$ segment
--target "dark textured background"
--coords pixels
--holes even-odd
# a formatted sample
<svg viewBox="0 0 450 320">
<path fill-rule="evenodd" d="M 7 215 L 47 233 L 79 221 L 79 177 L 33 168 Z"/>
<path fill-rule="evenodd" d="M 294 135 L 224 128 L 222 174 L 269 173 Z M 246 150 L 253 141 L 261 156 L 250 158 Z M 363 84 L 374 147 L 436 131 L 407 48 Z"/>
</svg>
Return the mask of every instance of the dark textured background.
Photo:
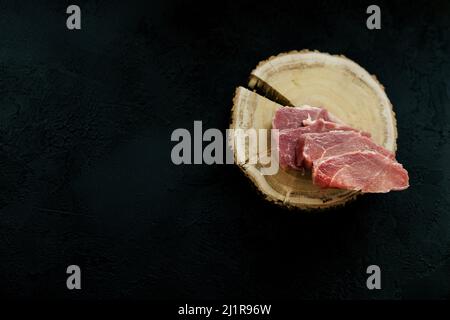
<svg viewBox="0 0 450 320">
<path fill-rule="evenodd" d="M 450 298 L 449 126 L 450 64 L 450 7 L 448 3 L 376 2 L 382 7 L 382 30 L 370 31 L 365 27 L 367 3 L 342 1 L 314 1 L 308 5 L 295 1 L 267 5 L 258 1 L 194 2 L 75 1 L 82 9 L 82 31 L 68 31 L 65 26 L 67 1 L 0 1 L 0 295 L 10 297 L 125 298 L 395 298 Z M 204 127 L 227 128 L 234 87 L 246 83 L 247 77 L 258 62 L 282 51 L 308 48 L 348 56 L 376 75 L 385 86 L 398 118 L 398 159 L 410 172 L 411 186 L 407 191 L 365 196 L 342 209 L 316 214 L 287 211 L 262 200 L 236 166 L 173 166 L 170 160 L 170 133 L 179 126 L 192 130 L 194 120 L 203 120 Z M 365 288 L 366 266 L 377 263 L 382 269 L 382 291 L 370 291 Z M 67 291 L 65 268 L 71 264 L 82 266 L 82 291 Z"/>
</svg>

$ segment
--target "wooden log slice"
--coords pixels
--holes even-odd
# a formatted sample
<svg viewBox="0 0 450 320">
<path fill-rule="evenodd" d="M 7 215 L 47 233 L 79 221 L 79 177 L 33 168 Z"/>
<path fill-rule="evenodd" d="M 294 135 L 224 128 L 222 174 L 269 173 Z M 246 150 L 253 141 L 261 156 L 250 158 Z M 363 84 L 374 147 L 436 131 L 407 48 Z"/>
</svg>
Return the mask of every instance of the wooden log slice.
<svg viewBox="0 0 450 320">
<path fill-rule="evenodd" d="M 370 133 L 374 141 L 395 153 L 397 135 L 395 115 L 383 87 L 378 81 L 359 65 L 343 56 L 335 56 L 318 52 L 301 51 L 281 54 L 260 63 L 251 73 L 249 87 L 275 101 L 292 106 L 308 105 L 326 108 L 344 122 L 353 127 Z M 328 208 L 344 204 L 357 196 L 360 192 L 328 188 L 322 189 L 312 184 L 311 174 L 292 170 L 279 170 L 275 175 L 262 175 L 261 170 L 264 165 L 250 160 L 262 151 L 249 145 L 242 135 L 235 132 L 231 137 L 236 162 L 267 199 L 285 206 L 306 209 Z M 245 88 L 239 87 L 236 91 L 233 103 L 231 129 L 271 129 L 271 123 L 274 113 L 281 105 Z M 266 142 L 270 145 L 270 139 Z"/>
</svg>

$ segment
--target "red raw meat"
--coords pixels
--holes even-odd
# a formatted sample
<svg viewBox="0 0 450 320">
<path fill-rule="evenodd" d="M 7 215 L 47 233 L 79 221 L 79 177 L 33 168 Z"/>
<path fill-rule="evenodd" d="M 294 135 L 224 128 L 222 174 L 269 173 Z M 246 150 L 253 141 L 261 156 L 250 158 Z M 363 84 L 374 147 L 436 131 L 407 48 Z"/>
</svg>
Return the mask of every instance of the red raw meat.
<svg viewBox="0 0 450 320">
<path fill-rule="evenodd" d="M 376 151 L 389 158 L 394 159 L 394 154 L 382 147 L 377 145 L 369 138 L 356 131 L 327 131 L 329 132 L 315 133 L 306 133 L 301 136 L 298 143 L 296 162 L 299 167 L 303 164 L 306 168 L 311 168 L 313 164 L 316 160 L 322 159 L 350 152 L 369 150 Z"/>
<path fill-rule="evenodd" d="M 319 160 L 313 165 L 313 183 L 325 188 L 336 188 L 352 190 L 359 190 L 363 192 L 380 193 L 385 193 L 394 190 L 403 190 L 409 187 L 409 179 L 407 171 L 398 162 L 375 151 L 365 151 L 351 152 Z"/>
<path fill-rule="evenodd" d="M 332 122 L 326 121 L 322 119 L 318 119 L 318 120 L 306 122 L 310 125 L 293 129 L 288 129 L 280 130 L 278 137 L 278 143 L 279 161 L 280 167 L 284 169 L 289 167 L 295 169 L 299 169 L 302 164 L 302 158 L 297 159 L 299 141 L 303 134 L 308 133 L 314 133 L 325 132 L 335 130 L 360 132 L 350 127 Z M 360 133 L 366 135 L 370 135 L 366 133 Z"/>
<path fill-rule="evenodd" d="M 279 129 L 277 142 L 280 167 L 301 170 L 312 167 L 313 183 L 325 188 L 336 188 L 369 192 L 383 193 L 393 190 L 403 190 L 409 186 L 409 179 L 407 171 L 394 158 L 394 154 L 373 142 L 369 133 L 359 131 L 344 124 L 324 109 L 305 106 L 300 108 L 284 107 L 277 110 L 272 123 L 274 129 Z"/>
<path fill-rule="evenodd" d="M 273 119 L 272 126 L 275 129 L 291 129 L 300 127 L 304 126 L 303 121 L 309 119 L 312 121 L 319 119 L 332 122 L 340 122 L 337 118 L 330 114 L 325 109 L 308 106 L 305 106 L 299 107 L 282 107 L 277 110 Z"/>
</svg>

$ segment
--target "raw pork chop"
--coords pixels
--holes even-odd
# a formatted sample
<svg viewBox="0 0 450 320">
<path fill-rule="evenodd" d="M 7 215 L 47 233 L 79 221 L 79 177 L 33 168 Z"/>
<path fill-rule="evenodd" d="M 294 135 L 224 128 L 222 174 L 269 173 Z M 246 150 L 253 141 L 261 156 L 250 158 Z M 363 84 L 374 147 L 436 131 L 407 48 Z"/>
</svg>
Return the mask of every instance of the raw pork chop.
<svg viewBox="0 0 450 320">
<path fill-rule="evenodd" d="M 334 130 L 349 131 L 360 132 L 350 127 L 332 122 L 326 121 L 322 119 L 318 119 L 318 120 L 306 122 L 310 125 L 293 129 L 288 129 L 280 130 L 278 137 L 278 145 L 279 163 L 281 168 L 288 168 L 299 169 L 302 163 L 301 159 L 297 160 L 299 141 L 303 134 L 308 133 L 314 133 L 325 132 Z M 362 133 L 360 134 L 369 135 L 366 133 Z"/>
<path fill-rule="evenodd" d="M 340 122 L 337 118 L 330 114 L 327 110 L 320 108 L 313 107 L 307 105 L 300 107 L 282 107 L 277 110 L 273 119 L 272 126 L 275 129 L 291 129 L 300 127 L 304 126 L 303 121 L 309 119 L 313 121 L 318 119 L 322 119 L 326 121 L 335 122 Z"/>
<path fill-rule="evenodd" d="M 354 190 L 361 190 L 362 192 L 385 193 L 394 190 L 403 190 L 409 187 L 409 180 L 407 171 L 398 162 L 375 151 L 363 151 L 351 152 L 323 159 L 314 164 L 313 171 L 313 183 L 323 187 L 327 187 Z"/>
<path fill-rule="evenodd" d="M 377 145 L 369 138 L 356 131 L 327 131 L 329 132 L 315 133 L 304 133 L 299 140 L 297 150 L 296 163 L 298 166 L 302 165 L 307 168 L 311 168 L 313 164 L 316 160 L 351 152 L 369 150 L 376 151 L 385 156 L 392 159 L 394 158 L 394 154 L 382 147 Z"/>
</svg>

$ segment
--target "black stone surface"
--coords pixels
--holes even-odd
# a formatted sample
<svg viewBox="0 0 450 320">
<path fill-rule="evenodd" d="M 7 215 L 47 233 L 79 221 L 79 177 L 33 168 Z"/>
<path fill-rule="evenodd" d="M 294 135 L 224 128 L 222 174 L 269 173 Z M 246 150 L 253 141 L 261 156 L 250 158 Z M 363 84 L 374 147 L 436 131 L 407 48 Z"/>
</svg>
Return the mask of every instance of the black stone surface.
<svg viewBox="0 0 450 320">
<path fill-rule="evenodd" d="M 177 1 L 75 1 L 82 8 L 82 31 L 68 31 L 65 26 L 67 1 L 0 1 L 0 296 L 18 298 L 122 298 L 139 299 L 290 298 L 386 299 L 425 298 L 450 298 L 449 124 L 450 116 L 450 6 L 447 1 L 419 2 L 378 2 L 382 11 L 382 30 L 369 31 L 365 26 L 369 2 L 327 1 L 268 3 L 257 1 L 201 2 Z M 364 196 L 344 208 L 320 214 L 287 211 L 263 200 L 235 165 L 172 165 L 170 158 L 172 131 L 177 128 L 193 129 L 193 120 L 202 120 L 204 128 L 227 128 L 234 88 L 245 84 L 249 73 L 259 61 L 281 52 L 307 48 L 348 56 L 376 75 L 384 85 L 398 115 L 398 159 L 410 171 L 411 187 L 403 192 Z M 77 263 L 82 268 L 82 291 L 66 290 L 66 266 Z M 382 290 L 366 290 L 366 266 L 377 263 L 382 269 Z"/>
</svg>

